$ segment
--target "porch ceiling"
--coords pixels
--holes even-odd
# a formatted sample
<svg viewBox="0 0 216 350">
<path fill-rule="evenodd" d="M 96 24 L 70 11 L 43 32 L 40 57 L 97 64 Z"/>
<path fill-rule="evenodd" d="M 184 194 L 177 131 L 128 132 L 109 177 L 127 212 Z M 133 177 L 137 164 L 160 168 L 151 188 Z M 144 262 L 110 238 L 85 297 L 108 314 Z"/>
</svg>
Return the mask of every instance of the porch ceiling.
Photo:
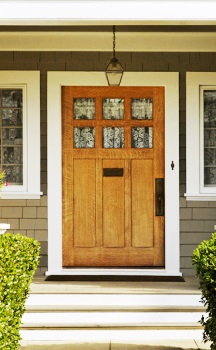
<svg viewBox="0 0 216 350">
<path fill-rule="evenodd" d="M 0 51 L 71 51 L 112 52 L 112 30 L 108 31 L 52 31 L 14 31 L 0 31 Z M 133 32 L 118 32 L 118 25 L 116 31 L 117 43 L 116 48 L 117 52 L 216 52 L 216 31 L 208 32 L 203 31 L 197 32 L 154 32 L 141 31 Z"/>
<path fill-rule="evenodd" d="M 216 2 L 212 0 L 136 0 L 132 1 L 126 0 L 64 0 L 60 1 L 54 0 L 7 0 L 0 0 L 0 51 L 57 51 L 112 51 L 112 26 L 116 24 L 117 42 L 117 51 L 128 52 L 216 52 Z"/>
</svg>

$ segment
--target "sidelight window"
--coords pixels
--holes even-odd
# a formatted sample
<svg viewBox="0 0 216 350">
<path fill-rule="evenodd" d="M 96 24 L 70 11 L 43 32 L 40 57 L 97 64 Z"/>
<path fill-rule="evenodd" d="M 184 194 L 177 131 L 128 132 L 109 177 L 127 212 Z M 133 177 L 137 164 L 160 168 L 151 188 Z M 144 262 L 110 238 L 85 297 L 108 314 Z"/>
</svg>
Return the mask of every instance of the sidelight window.
<svg viewBox="0 0 216 350">
<path fill-rule="evenodd" d="M 216 194 L 216 73 L 187 73 L 187 119 L 186 124 L 187 140 L 186 155 L 187 159 L 186 170 L 187 168 L 186 177 L 187 187 L 185 196 L 186 196 L 188 200 L 215 200 Z"/>
<path fill-rule="evenodd" d="M 40 107 L 40 98 L 39 94 L 40 90 L 40 76 L 38 71 L 1 71 L 0 74 L 0 168 L 5 171 L 5 181 L 9 185 L 3 187 L 3 194 L 2 198 L 31 198 L 33 199 L 40 198 Z"/>
</svg>

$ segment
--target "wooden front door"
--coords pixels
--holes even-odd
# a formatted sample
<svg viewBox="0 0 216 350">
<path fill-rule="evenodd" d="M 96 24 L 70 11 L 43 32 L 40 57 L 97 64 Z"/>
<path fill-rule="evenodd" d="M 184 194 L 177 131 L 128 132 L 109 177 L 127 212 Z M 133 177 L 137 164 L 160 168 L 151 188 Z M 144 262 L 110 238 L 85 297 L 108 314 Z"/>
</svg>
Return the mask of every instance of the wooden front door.
<svg viewBox="0 0 216 350">
<path fill-rule="evenodd" d="M 63 185 L 63 267 L 151 267 L 164 266 L 164 87 L 82 87 L 62 87 L 62 115 Z"/>
</svg>

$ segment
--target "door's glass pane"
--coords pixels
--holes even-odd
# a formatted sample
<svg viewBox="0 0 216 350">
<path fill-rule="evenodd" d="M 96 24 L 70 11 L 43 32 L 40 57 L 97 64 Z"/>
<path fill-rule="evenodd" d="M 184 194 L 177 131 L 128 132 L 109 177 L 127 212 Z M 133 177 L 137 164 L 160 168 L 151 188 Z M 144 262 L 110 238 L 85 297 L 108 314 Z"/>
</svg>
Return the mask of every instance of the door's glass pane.
<svg viewBox="0 0 216 350">
<path fill-rule="evenodd" d="M 5 126 L 22 126 L 22 110 L 18 109 L 2 109 L 2 125 Z"/>
<path fill-rule="evenodd" d="M 124 119 L 124 99 L 116 98 L 104 98 L 103 101 L 103 119 L 110 120 L 115 120 Z"/>
<path fill-rule="evenodd" d="M 152 148 L 152 144 L 153 140 L 152 141 L 153 128 L 151 127 L 133 127 L 132 130 L 132 148 Z"/>
<path fill-rule="evenodd" d="M 95 99 L 93 98 L 75 98 L 74 101 L 74 119 L 86 120 L 90 120 L 95 119 Z"/>
<path fill-rule="evenodd" d="M 18 90 L 2 90 L 2 107 L 15 107 L 19 108 L 22 107 L 22 90 L 20 89 L 16 89 Z"/>
<path fill-rule="evenodd" d="M 74 147 L 77 148 L 94 148 L 95 142 L 95 129 L 92 127 L 75 127 L 74 130 Z"/>
<path fill-rule="evenodd" d="M 122 127 L 106 127 L 104 128 L 103 129 L 103 148 L 123 148 L 124 146 L 124 128 Z"/>
<path fill-rule="evenodd" d="M 152 98 L 146 98 L 144 99 L 133 99 L 131 100 L 131 104 L 132 112 L 131 110 L 132 119 L 141 119 L 145 120 L 145 119 L 149 120 L 152 119 L 152 108 L 153 102 Z"/>
</svg>

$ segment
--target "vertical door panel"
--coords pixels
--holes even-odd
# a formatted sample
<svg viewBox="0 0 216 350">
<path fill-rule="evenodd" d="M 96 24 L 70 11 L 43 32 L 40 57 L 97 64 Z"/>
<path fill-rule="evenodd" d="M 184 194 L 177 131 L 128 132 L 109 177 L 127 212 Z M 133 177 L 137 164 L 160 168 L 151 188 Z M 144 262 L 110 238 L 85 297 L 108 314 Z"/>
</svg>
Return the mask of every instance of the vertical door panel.
<svg viewBox="0 0 216 350">
<path fill-rule="evenodd" d="M 153 200 L 154 196 L 153 179 L 153 165 L 152 160 L 132 160 L 132 247 L 153 247 L 153 219 L 154 211 Z"/>
<path fill-rule="evenodd" d="M 75 159 L 74 162 L 73 180 L 74 184 L 74 247 L 93 247 L 95 244 L 95 210 L 96 202 L 95 179 L 96 173 L 95 160 Z"/>
<path fill-rule="evenodd" d="M 102 209 L 103 215 L 103 243 L 104 247 L 124 247 L 124 238 L 125 216 L 125 197 L 124 170 L 124 161 L 108 160 L 104 160 L 103 163 L 103 201 Z M 120 173 L 117 171 L 120 170 Z"/>
</svg>

